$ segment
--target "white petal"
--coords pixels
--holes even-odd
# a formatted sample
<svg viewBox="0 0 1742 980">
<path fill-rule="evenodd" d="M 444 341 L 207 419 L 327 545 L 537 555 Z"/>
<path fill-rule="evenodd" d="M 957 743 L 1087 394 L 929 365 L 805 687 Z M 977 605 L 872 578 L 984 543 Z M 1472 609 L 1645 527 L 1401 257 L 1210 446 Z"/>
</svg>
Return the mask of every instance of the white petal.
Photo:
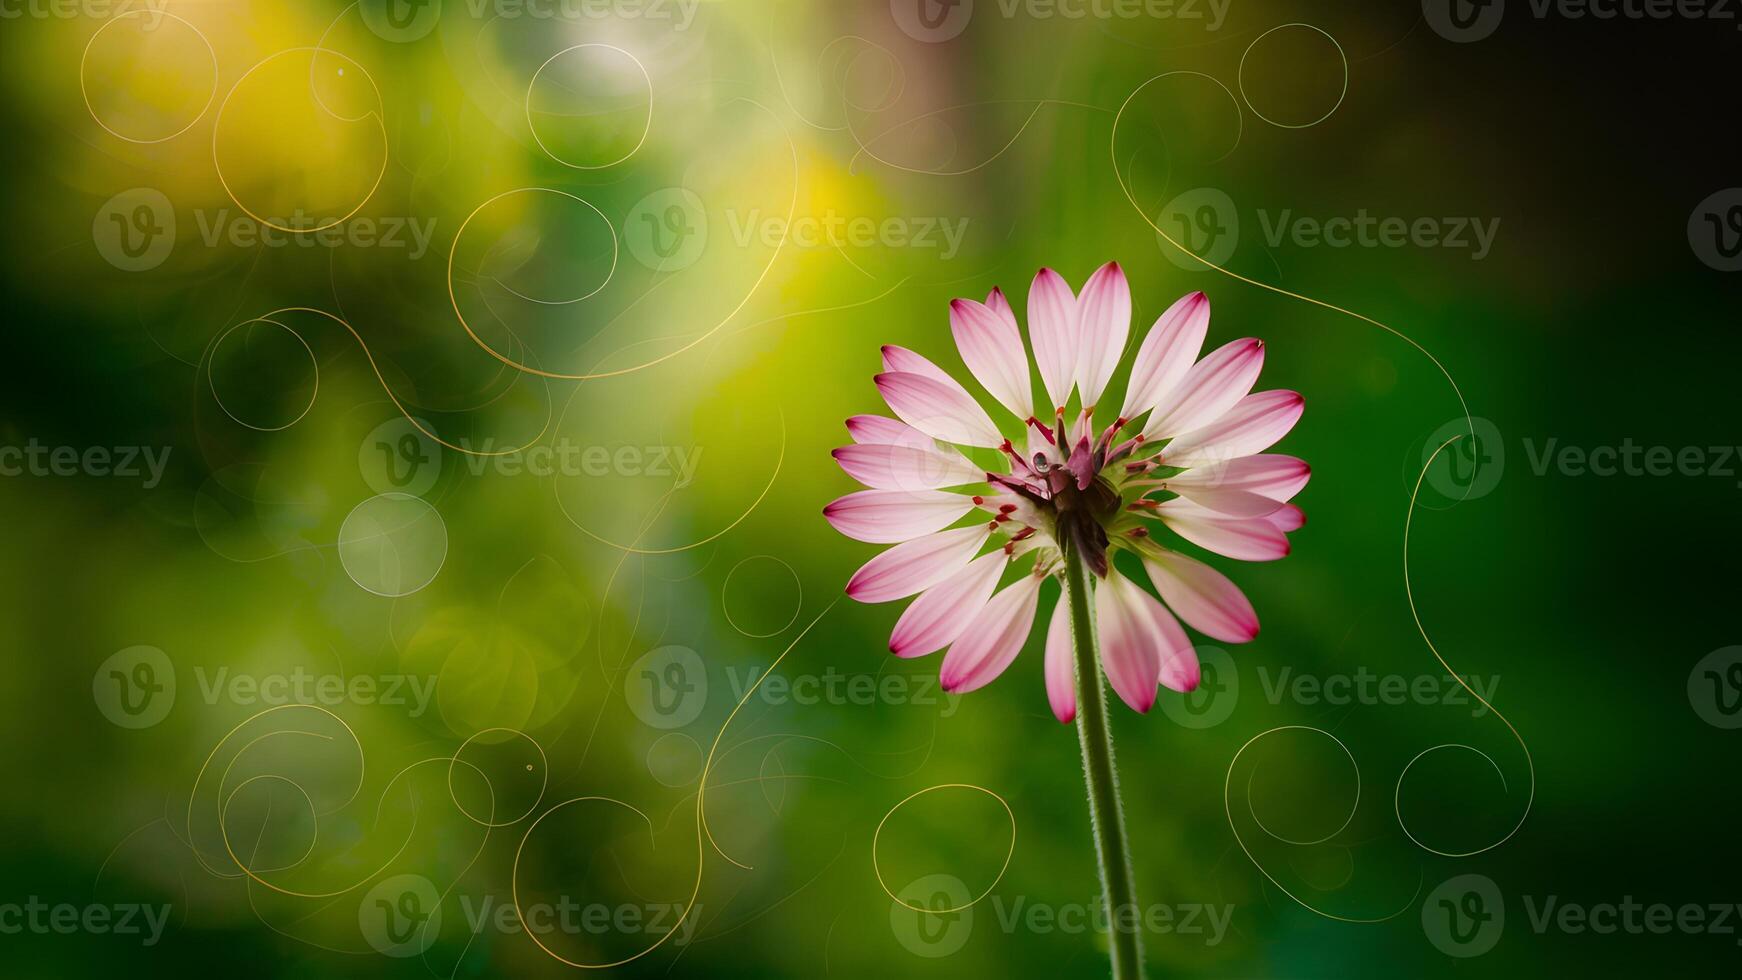
<svg viewBox="0 0 1742 980">
<path fill-rule="evenodd" d="M 952 443 L 995 449 L 1003 443 L 1004 438 L 982 408 L 959 384 L 942 382 L 924 375 L 905 372 L 877 374 L 875 381 L 886 402 L 903 421 L 932 437 Z"/>
<path fill-rule="evenodd" d="M 1026 350 L 1015 321 L 1003 318 L 990 308 L 973 300 L 957 299 L 951 303 L 951 322 L 952 332 L 963 361 L 985 389 L 1021 420 L 1033 415 L 1031 381 Z"/>
<path fill-rule="evenodd" d="M 1120 362 L 1129 333 L 1132 307 L 1129 286 L 1124 273 L 1116 262 L 1109 262 L 1094 273 L 1085 285 L 1078 301 L 1079 315 L 1079 350 L 1074 372 L 1085 409 L 1094 408 Z"/>
<path fill-rule="evenodd" d="M 994 596 L 964 629 L 961 636 L 948 650 L 940 670 L 940 684 L 947 693 L 966 693 L 984 686 L 997 678 L 1009 665 L 1020 651 L 1031 629 L 1036 609 L 1041 579 L 1027 575 Z"/>
<path fill-rule="evenodd" d="M 1210 319 L 1210 305 L 1203 292 L 1193 292 L 1177 301 L 1157 319 L 1139 349 L 1133 365 L 1121 417 L 1131 419 L 1151 410 L 1183 379 L 1200 352 Z"/>
<path fill-rule="evenodd" d="M 855 572 L 846 587 L 847 594 L 858 601 L 872 603 L 897 599 L 923 591 L 964 569 L 973 559 L 990 532 L 989 526 L 976 526 L 942 531 L 896 545 L 878 555 Z"/>
<path fill-rule="evenodd" d="M 873 490 L 856 491 L 832 502 L 823 509 L 824 516 L 837 531 L 856 540 L 875 543 L 895 543 L 944 529 L 976 507 L 973 496 L 937 491 Z"/>
<path fill-rule="evenodd" d="M 1035 359 L 1043 380 L 1043 385 L 1054 408 L 1062 409 L 1069 399 L 1073 385 L 1077 351 L 1078 331 L 1076 299 L 1066 281 L 1052 269 L 1043 268 L 1035 276 L 1028 297 L 1028 326 Z"/>
<path fill-rule="evenodd" d="M 995 551 L 972 561 L 964 571 L 928 589 L 909 605 L 897 622 L 890 638 L 890 649 L 896 656 L 906 658 L 922 656 L 944 648 L 955 641 L 992 595 L 1009 558 L 1001 551 Z"/>
</svg>

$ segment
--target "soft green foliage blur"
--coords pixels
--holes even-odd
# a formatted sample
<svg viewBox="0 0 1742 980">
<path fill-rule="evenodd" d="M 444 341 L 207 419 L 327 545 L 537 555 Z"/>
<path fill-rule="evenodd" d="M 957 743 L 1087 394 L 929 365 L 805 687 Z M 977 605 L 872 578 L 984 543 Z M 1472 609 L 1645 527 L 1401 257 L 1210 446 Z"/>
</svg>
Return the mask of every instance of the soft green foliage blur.
<svg viewBox="0 0 1742 980">
<path fill-rule="evenodd" d="M 1735 508 L 1733 479 L 1538 476 L 1525 446 L 1734 443 L 1734 413 L 1707 412 L 1700 389 L 1730 383 L 1737 342 L 1713 333 L 1718 285 L 1679 237 L 1688 202 L 1643 178 L 1613 186 L 1579 173 L 1608 137 L 1564 121 L 1570 140 L 1500 113 L 1507 68 L 1430 34 L 1414 10 L 1235 2 L 1219 18 L 1039 19 L 985 0 L 960 38 L 915 40 L 881 2 L 705 2 L 682 31 L 661 18 L 489 19 L 452 0 L 434 31 L 400 42 L 370 29 L 381 4 L 190 4 L 148 35 L 86 17 L 2 23 L 6 337 L 0 446 L 170 447 L 162 479 L 27 474 L 0 478 L 6 528 L 0 903 L 168 903 L 161 942 L 90 932 L 0 935 L 5 976 L 557 976 L 573 973 L 507 921 L 468 922 L 511 901 L 695 906 L 684 935 L 617 969 L 631 976 L 1095 976 L 1105 973 L 1104 939 L 1046 924 L 1098 894 L 1075 732 L 1050 717 L 1040 675 L 1042 624 L 1002 679 L 959 700 L 936 690 L 937 657 L 898 662 L 885 644 L 900 607 L 853 604 L 840 586 L 877 549 L 834 534 L 819 510 L 854 486 L 829 459 L 849 414 L 883 411 L 871 382 L 882 343 L 907 345 L 966 378 L 948 334 L 947 301 L 1002 286 L 1020 309 L 1035 269 L 1056 266 L 1074 285 L 1112 258 L 1129 272 L 1136 308 L 1132 341 L 1181 293 L 1205 289 L 1214 307 L 1210 344 L 1256 335 L 1268 344 L 1262 386 L 1302 391 L 1307 414 L 1279 448 L 1313 464 L 1291 556 L 1262 566 L 1212 558 L 1252 597 L 1264 630 L 1209 677 L 1227 717 L 1205 728 L 1114 707 L 1118 762 L 1141 899 L 1173 917 L 1144 939 L 1152 976 L 1293 977 L 1609 974 L 1734 959 L 1725 937 L 1536 933 L 1524 900 L 1718 902 L 1736 899 L 1725 735 L 1689 710 L 1687 670 L 1735 636 L 1715 593 L 1733 599 L 1734 559 L 1706 537 Z M 1326 701 L 1323 678 L 1375 676 L 1451 689 L 1405 598 L 1402 530 L 1430 437 L 1462 430 L 1459 394 L 1501 434 L 1505 467 L 1492 491 L 1459 503 L 1428 481 L 1412 527 L 1410 581 L 1421 623 L 1451 667 L 1484 680 L 1535 762 L 1535 808 L 1504 845 L 1459 859 L 1511 834 L 1533 784 L 1521 744 L 1481 705 Z M 1358 214 L 1499 221 L 1491 248 L 1302 246 L 1267 227 Z M 1156 237 L 1170 201 L 1198 187 L 1227 193 L 1241 224 L 1229 271 L 1381 320 L 1397 332 L 1203 268 Z M 1423 934 L 1423 898 L 1462 872 L 1491 877 L 1506 895 L 1506 937 L 1478 960 L 1450 959 Z M 419 874 L 443 894 L 440 932 L 420 957 L 381 957 L 360 925 L 376 881 Z M 174 202 L 176 247 L 157 268 L 129 273 L 102 256 L 104 202 L 142 186 Z M 164 651 L 177 685 L 160 723 L 129 730 L 99 709 L 110 655 L 141 644 Z M 245 213 L 345 215 L 351 224 L 433 223 L 427 243 L 258 244 Z M 428 702 L 304 689 L 323 708 L 278 708 L 250 679 L 303 675 L 428 683 Z M 1656 224 L 1606 253 L 1608 275 L 1579 260 L 1594 196 L 1619 189 Z M 635 926 L 544 938 L 552 953 L 587 964 L 629 958 L 658 938 Z M 939 874 L 986 898 L 969 912 L 922 917 L 892 905 L 887 886 L 930 905 Z M 648 683 L 681 675 L 695 716 L 667 730 L 647 722 Z M 706 243 L 662 267 L 658 251 L 697 229 L 672 188 L 688 188 L 706 216 Z M 572 465 L 551 476 L 480 456 L 529 443 Z M 1229 910 L 1225 933 L 1181 921 L 1198 906 Z M 697 830 L 696 777 L 711 751 L 706 834 Z M 698 654 L 702 674 L 666 674 L 671 646 Z M 183 24 L 205 32 L 219 64 L 206 111 L 205 50 Z M 396 499 L 412 459 L 434 477 Z M 420 439 L 399 406 L 449 444 Z"/>
</svg>

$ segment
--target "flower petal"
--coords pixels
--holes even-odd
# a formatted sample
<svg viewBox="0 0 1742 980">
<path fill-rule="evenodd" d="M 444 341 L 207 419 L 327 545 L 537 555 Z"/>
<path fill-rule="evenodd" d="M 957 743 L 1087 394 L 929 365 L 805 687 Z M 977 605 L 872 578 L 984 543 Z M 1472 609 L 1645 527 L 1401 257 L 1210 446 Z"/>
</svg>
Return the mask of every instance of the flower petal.
<svg viewBox="0 0 1742 980">
<path fill-rule="evenodd" d="M 846 420 L 846 426 L 853 441 L 862 444 L 882 444 L 905 445 L 918 448 L 934 446 L 934 440 L 903 422 L 876 415 L 856 415 Z"/>
<path fill-rule="evenodd" d="M 1161 638 L 1161 662 L 1158 677 L 1159 684 L 1177 692 L 1186 693 L 1196 689 L 1201 680 L 1201 666 L 1195 649 L 1174 618 L 1162 604 L 1156 603 L 1149 608 L 1157 633 Z"/>
<path fill-rule="evenodd" d="M 858 444 L 833 450 L 833 456 L 848 474 L 866 486 L 881 490 L 911 491 L 930 490 L 970 483 L 984 482 L 987 474 L 958 453 L 888 444 Z"/>
<path fill-rule="evenodd" d="M 979 404 L 958 384 L 952 381 L 947 384 L 925 375 L 906 372 L 886 372 L 876 376 L 875 381 L 886 402 L 903 421 L 932 437 L 953 443 L 989 448 L 999 447 L 1005 439 Z"/>
<path fill-rule="evenodd" d="M 1232 643 L 1250 642 L 1259 632 L 1259 622 L 1251 603 L 1236 585 L 1219 571 L 1193 558 L 1166 549 L 1155 549 L 1144 554 L 1144 565 L 1156 589 L 1168 606 L 1192 627 L 1216 639 Z"/>
<path fill-rule="evenodd" d="M 906 609 L 896 623 L 890 639 L 890 649 L 897 657 L 910 658 L 933 653 L 956 641 L 964 629 L 986 604 L 996 588 L 1001 575 L 1010 558 L 1001 551 L 995 551 L 972 561 L 965 570 L 926 590 Z"/>
<path fill-rule="evenodd" d="M 851 493 L 828 504 L 823 511 L 824 516 L 837 531 L 856 540 L 875 543 L 896 543 L 946 528 L 976 507 L 974 496 L 936 491 L 873 490 Z"/>
<path fill-rule="evenodd" d="M 1244 490 L 1215 487 L 1179 487 L 1171 479 L 1163 482 L 1162 486 L 1208 509 L 1229 517 L 1247 519 L 1265 517 L 1284 506 L 1281 501 Z"/>
<path fill-rule="evenodd" d="M 1001 289 L 995 287 L 988 295 L 984 305 L 1001 319 L 1009 323 L 1013 327 L 1017 326 L 1013 310 L 1007 298 Z"/>
<path fill-rule="evenodd" d="M 927 358 L 909 349 L 894 345 L 884 345 L 881 349 L 883 371 L 889 373 L 910 373 L 917 374 L 961 390 L 961 385 L 945 371 Z"/>
<path fill-rule="evenodd" d="M 1132 308 L 1129 286 L 1125 275 L 1117 262 L 1109 262 L 1090 276 L 1079 299 L 1079 348 L 1074 372 L 1085 409 L 1093 408 L 1115 372 L 1122 357 L 1129 333 Z"/>
<path fill-rule="evenodd" d="M 1261 453 L 1287 434 L 1300 418 L 1304 408 L 1303 399 L 1298 393 L 1286 390 L 1273 390 L 1249 394 L 1220 418 L 1210 424 L 1177 436 L 1157 454 L 1156 459 L 1170 466 L 1194 467 Z"/>
<path fill-rule="evenodd" d="M 1299 506 L 1288 504 L 1266 517 L 1266 521 L 1270 523 L 1278 529 L 1284 532 L 1291 532 L 1305 525 L 1306 520 L 1304 512 Z"/>
<path fill-rule="evenodd" d="M 1240 457 L 1191 469 L 1166 479 L 1165 485 L 1169 489 L 1191 497 L 1190 491 L 1202 488 L 1245 491 L 1280 501 L 1287 501 L 1302 489 L 1310 478 L 1310 468 L 1304 461 L 1292 456 L 1277 454 L 1263 454 Z"/>
<path fill-rule="evenodd" d="M 1034 355 L 1046 392 L 1054 407 L 1062 410 L 1071 395 L 1076 362 L 1078 329 L 1076 299 L 1067 283 L 1056 271 L 1042 267 L 1033 281 L 1028 297 L 1028 327 Z"/>
<path fill-rule="evenodd" d="M 1289 553 L 1290 547 L 1284 532 L 1268 518 L 1245 520 L 1226 518 L 1184 499 L 1165 501 L 1156 508 L 1156 516 L 1181 537 L 1208 550 L 1228 557 L 1250 561 L 1267 561 L 1282 558 Z"/>
<path fill-rule="evenodd" d="M 994 596 L 965 628 L 946 654 L 940 670 L 940 686 L 948 693 L 966 693 L 984 686 L 997 678 L 1009 665 L 1020 651 L 1031 629 L 1036 610 L 1041 579 L 1027 574 Z"/>
<path fill-rule="evenodd" d="M 990 533 L 989 527 L 983 525 L 941 531 L 893 546 L 872 559 L 854 573 L 846 587 L 847 594 L 856 600 L 868 603 L 884 602 L 921 592 L 958 573 L 971 562 Z"/>
<path fill-rule="evenodd" d="M 1121 417 L 1131 419 L 1151 410 L 1174 388 L 1190 369 L 1201 349 L 1210 319 L 1210 305 L 1203 292 L 1194 292 L 1181 298 L 1158 318 L 1141 344 L 1132 368 Z"/>
<path fill-rule="evenodd" d="M 1169 392 L 1153 410 L 1142 431 L 1146 439 L 1169 438 L 1216 421 L 1247 395 L 1261 372 L 1264 356 L 1264 342 L 1251 338 L 1233 341 L 1210 353 L 1188 370 L 1176 388 Z"/>
<path fill-rule="evenodd" d="M 1056 718 L 1063 723 L 1071 723 L 1076 713 L 1075 675 L 1070 620 L 1067 597 L 1061 594 L 1055 606 L 1046 636 L 1044 669 L 1045 681 L 1049 703 Z"/>
<path fill-rule="evenodd" d="M 951 302 L 951 329 L 962 359 L 979 383 L 1002 404 L 1021 419 L 1033 416 L 1032 389 L 1026 349 L 1014 320 L 1001 317 L 987 306 L 968 299 L 958 299 Z"/>
<path fill-rule="evenodd" d="M 1161 665 L 1162 642 L 1156 631 L 1156 618 L 1147 607 L 1158 602 L 1114 568 L 1094 591 L 1101 662 L 1109 684 L 1126 705 L 1143 714 L 1153 707 Z"/>
</svg>

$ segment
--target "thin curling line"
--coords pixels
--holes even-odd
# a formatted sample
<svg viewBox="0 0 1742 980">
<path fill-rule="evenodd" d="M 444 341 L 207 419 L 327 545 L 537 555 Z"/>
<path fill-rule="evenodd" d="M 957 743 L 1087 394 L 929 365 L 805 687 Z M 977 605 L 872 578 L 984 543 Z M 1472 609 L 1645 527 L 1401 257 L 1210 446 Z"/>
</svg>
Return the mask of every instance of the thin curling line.
<svg viewBox="0 0 1742 980">
<path fill-rule="evenodd" d="M 531 815 L 541 802 L 548 787 L 549 771 L 548 758 L 538 741 L 519 729 L 498 726 L 480 730 L 467 737 L 455 751 L 448 761 L 447 784 L 451 800 L 458 811 L 468 818 L 486 828 L 499 828 L 511 826 Z M 480 737 L 494 732 L 503 732 L 521 736 L 537 750 L 540 762 L 541 782 L 539 794 L 523 813 L 513 819 L 502 822 L 494 822 L 494 788 L 480 767 L 459 758 L 467 746 Z M 453 768 L 456 763 L 464 764 L 477 771 L 491 791 L 491 810 L 490 819 L 480 820 L 459 802 L 453 783 Z"/>
<path fill-rule="evenodd" d="M 992 790 L 975 784 L 959 783 L 947 783 L 924 788 L 906 797 L 889 810 L 879 822 L 874 834 L 871 849 L 872 869 L 880 887 L 896 903 L 909 910 L 936 915 L 950 914 L 968 909 L 988 897 L 1005 875 L 1014 853 L 1017 834 L 1017 821 L 1012 809 L 1004 798 Z M 918 797 L 941 789 L 969 789 L 985 794 L 998 802 L 1005 810 L 1010 820 L 1011 840 L 1003 863 L 997 875 L 982 893 L 965 904 L 951 908 L 935 909 L 912 905 L 902 899 L 889 888 L 882 874 L 878 858 L 879 839 L 885 824 L 896 811 Z"/>
<path fill-rule="evenodd" d="M 746 307 L 765 281 L 777 262 L 789 239 L 792 220 L 797 211 L 800 171 L 796 147 L 783 125 L 793 169 L 792 196 L 780 240 L 756 280 L 734 308 L 715 325 L 684 345 L 643 363 L 609 371 L 570 373 L 548 371 L 525 364 L 501 354 L 480 338 L 461 311 L 454 284 L 454 269 L 458 243 L 465 224 L 456 232 L 447 265 L 446 282 L 450 305 L 461 326 L 476 344 L 492 356 L 520 372 L 557 380 L 594 380 L 631 374 L 678 356 L 694 348 L 719 331 Z M 778 121 L 772 110 L 753 100 L 743 99 L 762 110 Z M 613 237 L 615 249 L 615 229 L 613 225 Z"/>
<path fill-rule="evenodd" d="M 1359 807 L 1360 787 L 1360 768 L 1347 746 L 1333 734 L 1317 727 L 1305 725 L 1285 725 L 1266 730 L 1255 735 L 1242 745 L 1229 762 L 1224 785 L 1224 807 L 1227 820 L 1236 842 L 1252 864 L 1279 890 L 1293 901 L 1309 911 L 1329 919 L 1354 924 L 1377 924 L 1397 917 L 1412 907 L 1421 890 L 1422 881 L 1419 877 L 1415 892 L 1397 911 L 1375 918 L 1366 918 L 1346 916 L 1318 909 L 1301 898 L 1271 874 L 1249 849 L 1234 820 L 1231 803 L 1231 789 L 1234 770 L 1240 756 L 1261 739 L 1280 732 L 1293 730 L 1315 732 L 1334 741 L 1349 759 L 1357 777 L 1356 796 L 1344 825 L 1345 829 Z M 1255 817 L 1255 821 L 1261 830 L 1273 837 L 1277 837 Z"/>
<path fill-rule="evenodd" d="M 557 195 L 579 203 L 592 210 L 611 231 L 612 251 L 611 265 L 600 284 L 587 293 L 566 300 L 545 300 L 528 296 L 493 278 L 489 280 L 521 300 L 544 306 L 562 306 L 584 301 L 604 290 L 613 278 L 620 258 L 620 251 L 617 241 L 617 228 L 599 208 L 583 198 L 565 191 L 549 188 L 532 186 L 513 189 L 496 194 L 478 205 L 461 223 L 455 235 L 454 243 L 450 250 L 449 275 L 452 276 L 454 260 L 460 238 L 471 221 L 483 210 L 501 199 L 518 194 L 539 192 Z M 481 280 L 470 279 L 468 284 L 476 284 Z M 503 325 L 511 336 L 515 336 L 512 330 Z M 482 345 L 483 341 L 474 335 L 474 339 Z"/>
<path fill-rule="evenodd" d="M 630 159 L 641 149 L 650 134 L 653 117 L 654 95 L 651 77 L 644 64 L 629 51 L 611 44 L 590 42 L 573 45 L 552 55 L 535 70 L 528 83 L 524 104 L 524 110 L 530 132 L 539 149 L 556 162 L 572 169 L 587 171 L 607 169 Z M 586 48 L 601 48 L 619 53 L 633 62 L 640 71 L 646 84 L 648 99 L 646 120 L 641 134 L 635 146 L 622 156 L 607 163 L 595 165 L 575 164 L 563 159 L 544 144 L 534 121 L 531 103 L 533 90 L 541 73 L 553 62 L 564 55 Z"/>
<path fill-rule="evenodd" d="M 264 226 L 295 235 L 313 234 L 342 224 L 363 208 L 374 195 L 386 173 L 390 154 L 390 141 L 381 112 L 377 109 L 355 117 L 342 117 L 333 113 L 314 95 L 314 101 L 341 122 L 358 122 L 372 117 L 375 121 L 382 141 L 382 158 L 381 165 L 367 193 L 348 213 L 324 225 L 300 229 L 281 226 L 257 215 L 241 201 L 225 179 L 218 151 L 223 115 L 235 93 L 252 74 L 268 63 L 288 54 L 303 51 L 313 52 L 317 56 L 324 53 L 343 59 L 357 68 L 368 82 L 378 107 L 383 104 L 379 89 L 370 73 L 358 62 L 338 52 L 317 47 L 292 47 L 269 55 L 243 73 L 232 86 L 219 106 L 213 123 L 212 154 L 216 175 L 227 196 L 248 216 Z"/>
<path fill-rule="evenodd" d="M 1313 127 L 1327 119 L 1338 110 L 1346 98 L 1349 82 L 1349 61 L 1346 53 L 1338 41 L 1328 32 L 1314 25 L 1302 22 L 1293 22 L 1272 27 L 1250 42 L 1242 54 L 1237 72 L 1237 84 L 1247 107 L 1261 120 L 1276 127 L 1286 129 L 1304 129 Z M 1264 38 L 1275 32 L 1289 27 L 1303 27 L 1323 35 L 1336 49 L 1342 62 L 1343 76 L 1342 88 L 1335 104 L 1321 116 L 1305 124 L 1288 124 L 1275 121 L 1257 110 L 1244 89 L 1244 69 L 1249 52 Z"/>
<path fill-rule="evenodd" d="M 710 535 L 690 544 L 668 548 L 646 549 L 611 541 L 581 525 L 568 511 L 559 493 L 557 497 L 558 509 L 573 527 L 595 541 L 625 553 L 646 556 L 674 554 L 700 547 L 719 539 L 743 523 L 764 501 L 777 481 L 783 467 L 786 444 L 786 432 L 783 413 L 779 415 L 781 440 L 774 468 L 767 482 L 757 497 L 743 513 L 724 527 Z M 672 491 L 667 492 L 662 500 L 668 499 Z"/>
<path fill-rule="evenodd" d="M 207 113 L 216 97 L 219 77 L 219 67 L 214 48 L 208 38 L 192 23 L 166 9 L 157 11 L 158 16 L 171 18 L 185 25 L 199 37 L 206 48 L 211 60 L 212 80 L 206 101 L 198 112 L 184 127 L 169 135 L 153 139 L 139 139 L 126 136 L 111 128 L 97 113 L 91 103 L 85 79 L 86 67 L 91 49 L 99 36 L 113 24 L 125 17 L 150 15 L 150 11 L 143 8 L 123 10 L 104 22 L 89 38 L 81 54 L 79 70 L 79 81 L 81 96 L 89 114 L 100 128 L 119 139 L 139 145 L 150 145 L 169 141 L 191 130 Z"/>
<path fill-rule="evenodd" d="M 1483 756 L 1500 773 L 1499 765 L 1483 751 L 1457 743 L 1437 745 L 1418 753 L 1399 773 L 1394 798 L 1394 809 L 1400 826 L 1411 841 L 1429 852 L 1446 857 L 1469 857 L 1491 850 L 1507 842 L 1524 826 L 1533 805 L 1536 783 L 1533 757 L 1526 742 L 1509 719 L 1466 682 L 1462 676 L 1450 666 L 1430 638 L 1422 624 L 1413 594 L 1409 570 L 1409 543 L 1416 501 L 1426 474 L 1442 451 L 1465 436 L 1457 435 L 1447 440 L 1437 448 L 1424 465 L 1415 483 L 1406 517 L 1403 540 L 1403 575 L 1407 601 L 1415 624 L 1426 645 L 1443 669 L 1480 704 L 1502 721 L 1518 743 L 1525 755 L 1530 781 L 1525 807 L 1514 827 L 1501 838 L 1485 846 L 1468 851 L 1452 852 L 1438 850 L 1417 839 L 1404 822 L 1401 812 L 1401 793 L 1403 781 L 1416 761 L 1431 752 L 1446 748 L 1464 748 Z M 1500 772 L 1503 789 L 1505 785 L 1504 774 Z"/>
<path fill-rule="evenodd" d="M 698 779 L 696 795 L 696 845 L 698 853 L 695 878 L 690 896 L 674 924 L 647 947 L 626 957 L 609 963 L 589 964 L 569 959 L 545 946 L 529 929 L 523 931 L 543 952 L 565 965 L 580 969 L 610 969 L 636 961 L 657 949 L 678 933 L 682 925 L 696 910 L 703 879 L 708 846 L 714 840 L 707 826 L 705 810 L 707 780 L 720 744 L 732 721 L 769 675 L 778 667 L 797 645 L 840 601 L 838 596 L 808 624 L 744 693 L 731 711 L 711 744 Z M 543 818 L 558 809 L 581 800 L 569 800 L 548 810 L 530 825 L 516 849 L 511 878 L 513 903 L 519 915 L 518 884 L 518 867 L 527 840 Z M 652 833 L 651 821 L 643 812 L 629 804 L 606 797 L 584 797 L 579 799 L 616 803 L 642 816 Z M 728 861 L 745 870 L 752 867 L 726 857 Z M 724 852 L 714 843 L 714 848 L 725 858 Z"/>
<path fill-rule="evenodd" d="M 238 323 L 226 329 L 211 344 L 205 359 L 208 388 L 220 410 L 233 421 L 246 428 L 261 432 L 276 432 L 288 429 L 300 422 L 314 406 L 318 396 L 320 384 L 320 365 L 311 347 L 303 337 L 290 327 L 271 319 L 270 314 L 265 317 L 258 317 Z M 248 326 L 262 323 L 268 323 L 278 327 L 288 333 L 300 343 L 308 355 L 314 376 L 314 384 L 308 402 L 295 417 L 279 426 L 257 426 L 243 420 L 228 408 L 218 390 L 212 368 L 218 349 L 233 332 Z"/>
<path fill-rule="evenodd" d="M 707 779 L 720 744 L 732 721 L 765 681 L 780 665 L 804 637 L 839 603 L 841 596 L 836 596 L 818 615 L 797 634 L 782 652 L 743 694 L 733 708 L 710 746 L 698 784 L 697 796 L 698 834 L 705 834 L 709 842 L 726 860 L 744 870 L 753 870 L 753 866 L 741 863 L 727 856 L 714 839 L 705 816 Z"/>
<path fill-rule="evenodd" d="M 473 450 L 447 441 L 423 425 L 400 400 L 385 377 L 367 344 L 360 334 L 345 318 L 317 308 L 294 306 L 277 309 L 247 322 L 265 321 L 274 322 L 270 318 L 286 313 L 308 313 L 324 317 L 344 327 L 357 342 L 370 367 L 388 398 L 404 418 L 418 431 L 443 447 L 465 455 L 480 457 L 495 457 L 516 454 L 535 444 L 550 429 L 551 419 L 549 413 L 542 428 L 531 440 L 520 446 L 488 451 Z"/>
<path fill-rule="evenodd" d="M 1205 259 L 1175 239 L 1153 221 L 1139 204 L 1118 165 L 1117 140 L 1120 122 L 1131 103 L 1142 90 L 1157 81 L 1176 73 L 1170 72 L 1152 77 L 1133 89 L 1115 113 L 1109 140 L 1110 159 L 1116 181 L 1127 199 L 1142 221 L 1167 243 L 1203 265 L 1233 279 L 1264 290 L 1354 318 L 1378 328 L 1402 340 L 1429 359 L 1451 386 L 1460 404 L 1469 430 L 1474 433 L 1473 421 L 1466 401 L 1457 383 L 1443 364 L 1421 344 L 1395 328 L 1373 318 L 1337 305 L 1248 277 Z"/>
</svg>

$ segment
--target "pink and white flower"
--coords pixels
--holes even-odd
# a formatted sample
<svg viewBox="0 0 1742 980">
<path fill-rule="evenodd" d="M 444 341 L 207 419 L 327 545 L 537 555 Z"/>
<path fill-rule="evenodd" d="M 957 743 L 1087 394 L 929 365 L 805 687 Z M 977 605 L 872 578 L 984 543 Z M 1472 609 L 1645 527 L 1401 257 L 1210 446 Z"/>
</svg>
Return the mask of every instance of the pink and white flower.
<svg viewBox="0 0 1742 980">
<path fill-rule="evenodd" d="M 1199 359 L 1211 313 L 1201 291 L 1183 296 L 1158 318 L 1138 348 L 1117 415 L 1098 432 L 1095 417 L 1126 349 L 1132 311 L 1129 287 L 1121 267 L 1111 262 L 1094 272 L 1079 295 L 1052 269 L 1040 269 L 1027 296 L 1028 335 L 1045 398 L 1037 412 L 1029 355 L 1011 305 L 996 288 L 983 303 L 961 298 L 951 303 L 950 326 L 962 361 L 981 387 L 1023 427 L 1002 429 L 974 395 L 932 361 L 908 349 L 886 345 L 876 384 L 896 418 L 862 414 L 846 421 L 853 443 L 833 453 L 845 471 L 868 488 L 829 503 L 823 514 L 838 531 L 859 541 L 893 545 L 854 573 L 845 591 L 864 603 L 916 597 L 897 621 L 889 645 L 898 657 L 917 657 L 947 648 L 939 673 L 945 691 L 969 692 L 995 680 L 1012 662 L 1032 631 L 1044 580 L 1061 575 L 1064 548 L 1079 555 L 1096 578 L 1093 607 L 1103 671 L 1117 696 L 1140 713 L 1153 706 L 1159 686 L 1185 693 L 1200 682 L 1197 656 L 1179 621 L 1216 640 L 1241 644 L 1258 634 L 1258 618 L 1246 596 L 1223 573 L 1177 548 L 1184 542 L 1239 561 L 1275 560 L 1289 553 L 1288 533 L 1305 523 L 1301 509 L 1287 502 L 1308 482 L 1309 468 L 1300 458 L 1264 452 L 1289 432 L 1302 413 L 1301 395 L 1283 390 L 1253 392 L 1264 358 L 1264 342 L 1248 338 L 1226 343 Z M 1045 644 L 1045 687 L 1055 716 L 1068 723 L 1077 713 L 1068 604 L 1061 597 L 1052 611 Z M 1110 558 L 1116 550 L 1132 551 L 1156 593 L 1125 576 Z M 998 587 L 1012 567 L 1015 580 Z"/>
</svg>

